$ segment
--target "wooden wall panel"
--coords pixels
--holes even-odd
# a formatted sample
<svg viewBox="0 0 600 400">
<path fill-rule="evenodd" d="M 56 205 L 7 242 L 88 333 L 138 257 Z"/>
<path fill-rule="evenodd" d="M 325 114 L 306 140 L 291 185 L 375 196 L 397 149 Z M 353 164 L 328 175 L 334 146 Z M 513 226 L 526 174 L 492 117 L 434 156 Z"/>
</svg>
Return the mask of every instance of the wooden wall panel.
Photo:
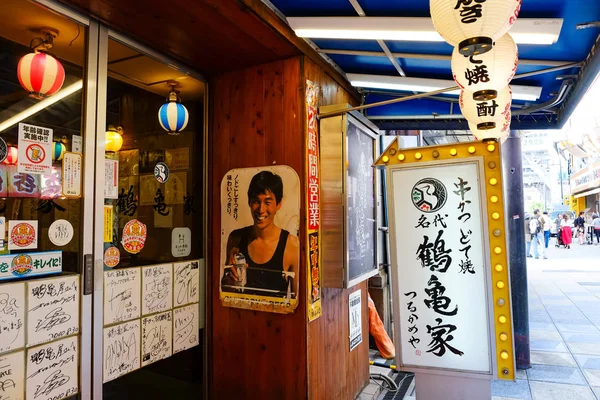
<svg viewBox="0 0 600 400">
<path fill-rule="evenodd" d="M 331 400 L 344 400 L 353 399 L 369 381 L 367 282 L 363 282 L 348 290 L 323 288 L 323 316 L 308 325 L 308 381 L 309 399 L 314 400 L 326 399 Z M 321 89 L 320 106 L 343 103 L 347 103 L 354 106 L 358 105 L 353 97 L 320 67 L 305 57 L 304 62 L 304 69 L 305 77 L 319 85 Z M 362 290 L 363 342 L 350 353 L 349 348 L 349 336 L 348 295 L 357 290 Z"/>
<path fill-rule="evenodd" d="M 303 84 L 301 77 L 301 58 L 294 58 L 215 76 L 210 82 L 210 114 L 212 118 L 208 148 L 210 185 L 208 210 L 209 226 L 208 260 L 210 291 L 210 319 L 212 339 L 209 358 L 210 399 L 306 399 L 306 384 L 306 322 L 305 291 L 300 290 L 299 305 L 294 314 L 283 315 L 222 307 L 219 300 L 220 200 L 219 190 L 221 179 L 229 169 L 277 164 L 290 166 L 296 170 L 304 187 L 303 168 L 304 131 L 301 117 Z M 305 287 L 305 270 L 300 267 L 300 288 Z M 305 263 L 304 244 L 301 240 L 301 266 Z M 305 228 L 301 223 L 301 239 Z"/>
</svg>

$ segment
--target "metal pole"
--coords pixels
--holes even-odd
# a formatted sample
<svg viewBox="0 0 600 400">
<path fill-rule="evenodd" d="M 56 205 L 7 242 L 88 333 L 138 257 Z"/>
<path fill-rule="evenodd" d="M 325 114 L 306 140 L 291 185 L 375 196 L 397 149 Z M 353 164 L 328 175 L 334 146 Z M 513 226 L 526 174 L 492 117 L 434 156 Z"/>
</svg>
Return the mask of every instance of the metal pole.
<svg viewBox="0 0 600 400">
<path fill-rule="evenodd" d="M 525 230 L 522 155 L 521 140 L 516 131 L 511 131 L 509 137 L 502 146 L 502 150 L 506 221 L 508 242 L 510 251 L 509 256 L 510 277 L 516 362 L 517 368 L 524 369 L 531 368 L 530 355 L 530 344 L 528 310 L 528 297 Z"/>
<path fill-rule="evenodd" d="M 332 112 L 319 114 L 318 118 L 325 118 L 335 116 L 354 111 L 358 111 L 370 108 L 393 104 L 416 99 L 434 96 L 440 94 L 461 89 L 457 86 L 453 86 L 448 88 L 406 96 L 384 101 L 358 106 Z M 580 66 L 582 62 L 575 62 L 556 67 L 548 68 L 516 75 L 513 79 L 523 78 L 566 69 Z"/>
<path fill-rule="evenodd" d="M 559 155 L 559 163 L 560 177 L 560 181 L 561 199 L 561 204 L 565 205 L 564 204 L 564 200 L 563 185 L 562 163 L 561 157 L 562 157 L 560 153 Z"/>
</svg>

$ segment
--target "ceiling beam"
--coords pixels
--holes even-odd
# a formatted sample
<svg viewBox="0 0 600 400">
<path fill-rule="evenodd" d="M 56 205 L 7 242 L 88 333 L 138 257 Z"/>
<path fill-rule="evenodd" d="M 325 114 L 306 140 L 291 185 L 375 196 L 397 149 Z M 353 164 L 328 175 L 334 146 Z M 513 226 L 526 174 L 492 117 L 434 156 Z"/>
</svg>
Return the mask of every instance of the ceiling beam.
<svg viewBox="0 0 600 400">
<path fill-rule="evenodd" d="M 365 51 L 346 50 L 336 49 L 319 49 L 318 52 L 323 54 L 346 55 L 380 57 L 385 57 L 389 56 L 385 52 Z M 408 53 L 402 53 L 394 52 L 390 54 L 395 58 L 406 59 L 406 58 L 415 59 L 422 59 L 451 62 L 451 56 L 449 55 L 426 54 Z M 571 61 L 550 60 L 528 59 L 520 59 L 518 64 L 523 65 L 554 66 L 558 66 L 570 63 Z"/>
</svg>

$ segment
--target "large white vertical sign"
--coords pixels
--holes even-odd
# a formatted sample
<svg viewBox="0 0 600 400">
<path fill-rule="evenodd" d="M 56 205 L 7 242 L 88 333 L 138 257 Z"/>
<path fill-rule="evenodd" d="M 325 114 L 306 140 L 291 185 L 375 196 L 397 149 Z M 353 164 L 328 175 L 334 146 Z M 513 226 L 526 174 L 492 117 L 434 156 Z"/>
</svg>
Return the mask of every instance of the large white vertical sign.
<svg viewBox="0 0 600 400">
<path fill-rule="evenodd" d="M 396 269 L 396 280 L 400 301 L 401 349 L 402 365 L 407 366 L 440 368 L 485 373 L 492 373 L 486 282 L 487 266 L 482 206 L 478 162 L 469 162 L 396 169 L 389 170 L 392 195 Z"/>
</svg>

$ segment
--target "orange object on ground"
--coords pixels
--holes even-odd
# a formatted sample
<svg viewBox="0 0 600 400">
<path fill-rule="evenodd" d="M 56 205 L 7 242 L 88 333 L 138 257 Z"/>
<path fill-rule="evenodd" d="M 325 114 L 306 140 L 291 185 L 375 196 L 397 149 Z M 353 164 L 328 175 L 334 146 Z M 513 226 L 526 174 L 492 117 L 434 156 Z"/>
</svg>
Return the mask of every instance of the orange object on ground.
<svg viewBox="0 0 600 400">
<path fill-rule="evenodd" d="M 369 294 L 368 300 L 369 318 L 369 331 L 374 339 L 382 358 L 391 359 L 395 357 L 395 348 L 393 343 L 384 328 L 384 326 L 377 312 L 377 311 L 374 303 Z"/>
</svg>

